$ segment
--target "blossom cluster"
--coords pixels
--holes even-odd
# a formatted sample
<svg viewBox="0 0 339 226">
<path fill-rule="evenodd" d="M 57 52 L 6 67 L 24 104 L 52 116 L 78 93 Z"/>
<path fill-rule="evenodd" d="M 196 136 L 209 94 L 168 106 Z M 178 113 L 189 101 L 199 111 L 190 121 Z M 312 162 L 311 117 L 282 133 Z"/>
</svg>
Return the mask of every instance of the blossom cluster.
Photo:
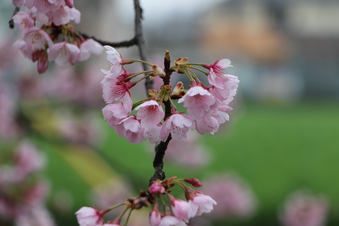
<svg viewBox="0 0 339 226">
<path fill-rule="evenodd" d="M 175 179 L 175 176 L 164 181 L 156 181 L 149 187 L 148 192 L 151 194 L 156 195 L 157 198 L 161 199 L 159 195 L 166 194 L 170 201 L 171 207 L 171 211 L 168 206 L 164 205 L 164 210 L 162 214 L 159 210 L 157 201 L 153 206 L 153 208 L 150 214 L 149 221 L 151 226 L 162 226 L 173 225 L 184 226 L 189 220 L 191 218 L 202 215 L 204 213 L 208 213 L 213 210 L 213 206 L 217 204 L 215 200 L 199 191 L 197 191 L 188 186 L 179 179 Z M 179 185 L 185 192 L 186 200 L 178 199 L 169 193 L 168 189 L 175 185 Z M 195 178 L 187 178 L 183 180 L 195 187 L 200 187 L 203 185 Z"/>
<path fill-rule="evenodd" d="M 120 137 L 126 137 L 127 141 L 136 144 L 148 139 L 152 143 L 166 141 L 170 134 L 174 139 L 179 140 L 186 137 L 188 129 L 195 129 L 201 134 L 208 133 L 212 134 L 216 132 L 221 124 L 229 120 L 228 112 L 233 109 L 229 106 L 236 93 L 239 81 L 237 77 L 226 73 L 226 69 L 232 66 L 230 60 L 226 59 L 219 60 L 212 64 L 207 64 L 189 63 L 187 58 L 178 58 L 171 67 L 164 70 L 157 65 L 138 60 L 124 59 L 113 47 L 105 46 L 107 50 L 107 59 L 111 65 L 110 70 L 102 70 L 105 76 L 101 83 L 103 91 L 103 98 L 107 104 L 103 110 L 104 118 Z M 184 73 L 191 83 L 189 89 L 185 90 L 182 82 L 178 82 L 174 89 L 168 84 L 161 85 L 160 90 L 148 90 L 149 95 L 149 99 L 139 100 L 133 104 L 131 96 L 131 88 L 148 76 L 152 78 L 157 76 L 161 77 L 165 81 L 174 71 L 179 75 Z M 153 70 L 136 73 L 128 73 L 123 65 L 135 62 L 141 62 L 150 66 Z M 194 70 L 203 73 L 207 76 L 209 83 L 207 87 L 193 71 Z M 187 110 L 187 114 L 178 111 L 176 106 L 173 100 L 177 100 L 178 104 L 182 103 Z M 136 81 L 131 80 L 140 74 L 146 74 L 145 77 Z M 169 54 L 167 51 L 165 59 L 169 60 Z M 166 101 L 171 107 L 165 107 Z M 137 110 L 136 115 L 131 111 Z M 202 67 L 203 69 L 197 68 L 196 66 Z"/>
<path fill-rule="evenodd" d="M 44 204 L 44 201 L 48 192 L 48 187 L 45 181 L 40 179 L 38 175 L 45 163 L 45 159 L 32 143 L 27 140 L 19 142 L 19 143 L 14 152 L 8 151 L 12 149 L 10 146 L 5 146 L 2 151 L 0 161 L 0 218 L 7 220 L 14 220 L 16 225 L 37 225 L 54 226 L 54 223 L 47 209 Z"/>
<path fill-rule="evenodd" d="M 142 191 L 139 197 L 129 198 L 125 203 L 102 210 L 98 210 L 97 208 L 85 207 L 80 208 L 76 213 L 79 225 L 82 226 L 117 226 L 121 225 L 123 214 L 121 214 L 111 222 L 106 222 L 103 218 L 104 215 L 113 209 L 125 205 L 125 209 L 123 213 L 128 209 L 134 210 L 153 205 L 152 211 L 150 212 L 149 219 L 149 224 L 152 226 L 169 226 L 173 225 L 182 226 L 186 225 L 190 218 L 201 215 L 204 213 L 208 213 L 213 210 L 213 206 L 217 204 L 215 200 L 199 191 L 194 190 L 189 186 L 186 183 L 190 184 L 195 187 L 201 187 L 202 185 L 198 179 L 194 178 L 176 179 L 176 177 L 172 177 L 162 181 L 158 180 L 154 181 L 148 189 L 148 193 Z M 171 194 L 169 189 L 177 185 L 182 188 L 185 193 L 186 200 L 178 199 Z M 168 203 L 165 202 L 163 197 L 164 195 L 168 197 Z M 129 219 L 127 217 L 125 225 L 126 225 Z M 163 211 L 159 211 L 160 207 Z"/>
<path fill-rule="evenodd" d="M 13 21 L 18 24 L 23 37 L 22 39 L 15 42 L 14 45 L 17 49 L 20 49 L 24 56 L 37 63 L 37 69 L 39 73 L 43 73 L 48 69 L 49 61 L 54 61 L 59 65 L 74 64 L 78 61 L 85 61 L 93 54 L 100 55 L 103 49 L 101 45 L 92 39 L 86 39 L 81 35 L 73 30 L 73 27 L 68 23 L 73 20 L 76 24 L 80 22 L 80 12 L 74 8 L 73 0 L 50 0 L 46 1 L 34 0 L 13 0 L 13 4 L 17 7 L 24 7 L 24 11 L 20 11 L 13 16 Z"/>
</svg>

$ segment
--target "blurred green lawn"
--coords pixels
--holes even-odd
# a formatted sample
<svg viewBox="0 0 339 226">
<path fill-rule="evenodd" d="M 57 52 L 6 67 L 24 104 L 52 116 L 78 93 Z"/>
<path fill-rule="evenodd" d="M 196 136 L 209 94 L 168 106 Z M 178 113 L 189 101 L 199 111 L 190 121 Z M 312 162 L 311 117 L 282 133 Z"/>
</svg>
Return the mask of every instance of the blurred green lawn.
<svg viewBox="0 0 339 226">
<path fill-rule="evenodd" d="M 212 173 L 234 171 L 249 183 L 258 199 L 259 207 L 257 216 L 252 220 L 259 222 L 263 225 L 276 225 L 276 211 L 288 194 L 297 189 L 307 188 L 313 192 L 325 194 L 330 198 L 331 212 L 331 226 L 339 221 L 338 211 L 339 207 L 339 179 L 337 181 L 339 153 L 339 104 L 335 102 L 318 102 L 306 102 L 290 105 L 247 104 L 242 106 L 232 114 L 231 119 L 224 131 L 213 135 L 204 135 L 202 142 L 214 151 L 214 157 L 210 165 L 200 170 L 194 169 L 185 169 L 172 164 L 165 164 L 165 171 L 167 176 L 207 178 Z M 146 189 L 149 179 L 153 173 L 152 164 L 152 154 L 146 151 L 148 144 L 133 145 L 118 136 L 105 124 L 108 134 L 107 139 L 104 143 L 100 155 L 100 159 L 105 161 L 113 167 L 114 171 L 128 175 L 136 190 Z M 51 178 L 52 191 L 68 190 L 74 195 L 73 212 L 85 205 L 91 205 L 88 198 L 91 183 L 83 179 L 87 175 L 90 179 L 91 173 L 80 169 L 74 171 L 74 165 L 81 164 L 81 160 L 71 160 L 71 165 L 65 161 L 64 156 L 59 154 L 66 151 L 44 144 L 44 149 L 48 151 L 49 163 L 47 170 L 47 176 Z M 68 217 L 75 220 L 74 214 Z M 100 171 L 100 166 L 93 168 Z M 249 222 L 245 225 L 256 225 Z M 93 165 L 101 165 L 97 163 Z"/>
</svg>

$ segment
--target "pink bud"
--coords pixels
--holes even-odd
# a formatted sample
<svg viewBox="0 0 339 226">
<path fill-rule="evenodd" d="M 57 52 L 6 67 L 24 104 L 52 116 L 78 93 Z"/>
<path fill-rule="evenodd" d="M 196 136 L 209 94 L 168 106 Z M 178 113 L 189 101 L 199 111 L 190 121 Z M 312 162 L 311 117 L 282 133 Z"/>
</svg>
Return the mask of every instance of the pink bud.
<svg viewBox="0 0 339 226">
<path fill-rule="evenodd" d="M 165 188 L 161 185 L 161 181 L 159 180 L 155 180 L 157 181 L 154 181 L 148 189 L 148 192 L 151 193 L 156 193 L 163 194 L 165 192 Z"/>
<path fill-rule="evenodd" d="M 149 218 L 149 222 L 151 226 L 159 226 L 159 225 L 161 221 L 161 214 L 158 209 L 157 204 L 155 204 L 152 211 L 151 212 Z"/>
<path fill-rule="evenodd" d="M 202 185 L 202 184 L 198 179 L 194 178 L 185 178 L 184 181 L 190 184 L 195 187 L 201 187 Z"/>
</svg>

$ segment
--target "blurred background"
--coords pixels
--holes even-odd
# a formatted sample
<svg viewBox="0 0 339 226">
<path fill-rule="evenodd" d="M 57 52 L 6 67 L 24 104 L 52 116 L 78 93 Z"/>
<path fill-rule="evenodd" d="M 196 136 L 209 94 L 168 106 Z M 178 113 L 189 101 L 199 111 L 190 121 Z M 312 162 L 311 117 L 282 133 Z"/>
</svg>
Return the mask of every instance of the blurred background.
<svg viewBox="0 0 339 226">
<path fill-rule="evenodd" d="M 205 215 L 190 224 L 199 226 L 216 225 L 279 225 L 296 226 L 339 225 L 339 181 L 337 180 L 339 153 L 339 2 L 334 0 L 179 0 L 163 1 L 141 0 L 144 16 L 143 27 L 149 61 L 161 65 L 165 50 L 169 50 L 173 60 L 180 57 L 188 57 L 189 61 L 212 64 L 218 59 L 229 58 L 233 66 L 228 72 L 239 77 L 240 83 L 238 93 L 232 104 L 233 110 L 230 115 L 230 122 L 225 123 L 215 135 L 200 135 L 192 133 L 184 144 L 172 144 L 166 155 L 165 170 L 167 176 L 198 177 L 203 183 L 202 191 L 212 196 L 218 203 L 213 214 Z M 8 24 L 14 8 L 9 0 L 1 2 L 0 39 L 0 171 L 0 225 L 19 225 L 30 220 L 31 225 L 77 225 L 75 212 L 83 206 L 96 205 L 100 208 L 106 208 L 124 201 L 126 197 L 137 195 L 139 190 L 146 189 L 149 179 L 153 174 L 153 146 L 145 143 L 134 145 L 119 137 L 104 121 L 100 111 L 105 105 L 101 95 L 100 82 L 104 76 L 99 69 L 109 67 L 104 53 L 73 67 L 59 67 L 52 65 L 45 74 L 40 75 L 35 71 L 37 66 L 12 47 L 14 41 L 21 38 L 18 28 L 9 29 Z M 134 34 L 134 20 L 133 1 L 120 0 L 106 1 L 87 1 L 75 1 L 75 6 L 81 13 L 81 23 L 75 26 L 77 30 L 104 40 L 116 42 L 132 38 Z M 131 225 L 147 225 L 148 211 L 140 211 L 132 214 Z M 139 58 L 137 47 L 119 49 L 124 58 Z M 35 206 L 34 211 L 23 210 L 25 206 Z M 145 95 L 141 85 L 135 92 Z M 131 66 L 130 71 L 139 69 Z"/>
</svg>

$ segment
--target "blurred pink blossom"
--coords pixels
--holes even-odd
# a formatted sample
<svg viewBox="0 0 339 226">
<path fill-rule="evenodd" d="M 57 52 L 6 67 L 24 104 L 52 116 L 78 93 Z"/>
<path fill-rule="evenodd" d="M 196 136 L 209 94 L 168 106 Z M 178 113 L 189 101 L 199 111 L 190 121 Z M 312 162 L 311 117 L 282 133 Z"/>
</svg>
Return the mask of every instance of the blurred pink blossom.
<svg viewBox="0 0 339 226">
<path fill-rule="evenodd" d="M 288 197 L 279 213 L 279 219 L 283 226 L 322 226 L 326 225 L 326 221 L 328 213 L 328 202 L 324 195 L 313 195 L 309 192 L 305 191 L 297 191 L 292 194 Z"/>
<path fill-rule="evenodd" d="M 23 180 L 30 174 L 32 173 L 36 173 L 38 171 L 42 169 L 45 163 L 45 157 L 28 141 L 27 140 L 20 142 L 20 143 L 15 154 L 14 165 L 16 173 L 16 177 L 18 181 Z"/>
<path fill-rule="evenodd" d="M 7 94 L 6 96 L 4 91 L 0 85 L 0 119 L 1 117 L 0 124 L 0 137 L 7 139 L 12 138 L 16 136 L 18 132 L 18 126 L 16 122 L 14 116 L 15 118 L 14 102 L 12 97 L 12 101 Z"/>
<path fill-rule="evenodd" d="M 247 217 L 253 214 L 256 208 L 256 200 L 252 191 L 249 186 L 242 179 L 237 176 L 233 174 L 223 174 L 219 175 L 215 175 L 209 179 L 204 181 L 203 184 L 202 191 L 207 194 L 208 194 L 218 202 L 218 205 L 216 205 L 214 210 L 208 215 L 213 218 L 238 217 Z"/>
<path fill-rule="evenodd" d="M 41 205 L 40 205 L 33 208 L 29 208 L 23 211 L 20 211 L 19 215 L 16 217 L 15 222 L 15 226 L 54 226 L 56 225 L 49 212 L 45 206 Z"/>
<path fill-rule="evenodd" d="M 165 159 L 189 168 L 194 167 L 202 167 L 208 164 L 211 160 L 211 153 L 206 146 L 201 145 L 201 140 L 198 135 L 195 131 L 188 131 L 187 138 L 179 140 L 172 139 L 169 143 L 168 147 L 166 151 Z"/>
</svg>

